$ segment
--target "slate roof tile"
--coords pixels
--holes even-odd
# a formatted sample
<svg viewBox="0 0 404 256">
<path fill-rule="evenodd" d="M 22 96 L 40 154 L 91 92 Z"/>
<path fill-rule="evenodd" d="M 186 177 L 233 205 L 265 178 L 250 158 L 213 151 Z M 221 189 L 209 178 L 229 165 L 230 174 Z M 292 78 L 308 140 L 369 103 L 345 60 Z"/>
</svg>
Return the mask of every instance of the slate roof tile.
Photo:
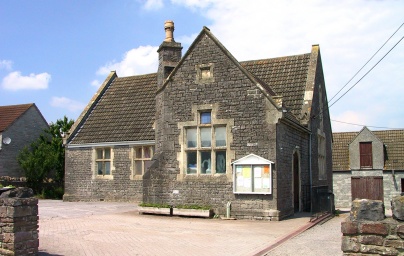
<svg viewBox="0 0 404 256">
<path fill-rule="evenodd" d="M 283 96 L 284 105 L 285 104 L 297 118 L 299 116 L 303 103 L 310 57 L 310 53 L 298 55 L 275 58 L 258 60 L 240 62 L 241 65 L 250 72 L 264 82 L 278 95 Z"/>
</svg>

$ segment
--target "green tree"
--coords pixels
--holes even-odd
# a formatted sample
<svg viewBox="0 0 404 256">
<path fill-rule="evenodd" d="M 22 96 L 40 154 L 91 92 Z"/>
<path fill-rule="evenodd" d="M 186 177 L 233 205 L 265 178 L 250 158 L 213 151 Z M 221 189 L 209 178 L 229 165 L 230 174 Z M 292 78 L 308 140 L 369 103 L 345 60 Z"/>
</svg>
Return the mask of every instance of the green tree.
<svg viewBox="0 0 404 256">
<path fill-rule="evenodd" d="M 24 147 L 22 151 L 19 154 L 17 159 L 24 172 L 27 182 L 27 186 L 33 189 L 35 193 L 39 193 L 42 189 L 42 184 L 45 179 L 55 168 L 57 160 L 57 153 L 54 149 L 50 142 L 50 138 L 42 134 L 37 140 L 33 142 L 28 146 Z"/>
<path fill-rule="evenodd" d="M 65 115 L 63 119 L 58 119 L 56 122 L 49 125 L 49 129 L 35 141 L 28 146 L 24 147 L 17 157 L 18 162 L 24 171 L 27 182 L 27 186 L 31 187 L 36 193 L 42 192 L 43 187 L 42 186 L 44 181 L 51 179 L 55 182 L 57 187 L 63 188 L 64 182 L 64 173 L 65 151 L 62 134 L 67 134 L 74 122 L 73 120 L 69 120 Z"/>
<path fill-rule="evenodd" d="M 55 123 L 51 123 L 49 129 L 47 133 L 51 135 L 52 139 L 51 144 L 54 149 L 57 153 L 57 162 L 55 168 L 55 174 L 54 179 L 58 184 L 62 186 L 64 185 L 65 163 L 65 149 L 63 143 L 63 136 L 66 136 L 74 123 L 74 120 L 70 119 L 70 121 L 65 115 L 63 119 L 58 119 Z"/>
</svg>

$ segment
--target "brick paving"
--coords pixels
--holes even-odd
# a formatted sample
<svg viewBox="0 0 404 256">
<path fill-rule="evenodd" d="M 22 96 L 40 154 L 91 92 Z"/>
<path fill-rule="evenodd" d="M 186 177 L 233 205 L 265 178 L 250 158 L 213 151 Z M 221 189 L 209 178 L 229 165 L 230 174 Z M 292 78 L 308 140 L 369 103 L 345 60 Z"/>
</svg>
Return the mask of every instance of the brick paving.
<svg viewBox="0 0 404 256">
<path fill-rule="evenodd" d="M 79 202 L 66 202 L 51 200 L 39 200 L 39 255 L 87 255 L 194 255 L 255 255 L 284 236 L 295 231 L 308 223 L 310 217 L 308 215 L 277 222 L 245 220 L 229 220 L 173 217 L 149 215 L 139 215 L 135 204 L 125 203 L 115 203 L 97 202 L 93 203 Z M 280 255 L 295 255 L 294 254 L 277 254 Z M 340 239 L 336 242 L 340 243 Z M 275 249 L 279 249 L 282 245 Z"/>
<path fill-rule="evenodd" d="M 280 256 L 297 255 L 296 251 L 300 255 L 317 255 L 338 256 L 342 255 L 341 244 L 342 235 L 341 230 L 341 223 L 349 214 L 341 214 L 341 215 L 333 218 L 323 223 L 321 223 L 290 239 L 279 246 L 268 252 L 264 256 Z"/>
</svg>

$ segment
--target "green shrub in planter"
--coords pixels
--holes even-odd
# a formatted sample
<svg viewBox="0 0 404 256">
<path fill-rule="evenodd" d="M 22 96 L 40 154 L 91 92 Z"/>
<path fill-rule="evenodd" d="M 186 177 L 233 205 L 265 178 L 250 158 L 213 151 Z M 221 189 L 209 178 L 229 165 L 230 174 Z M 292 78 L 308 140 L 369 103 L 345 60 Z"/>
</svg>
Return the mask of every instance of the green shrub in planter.
<svg viewBox="0 0 404 256">
<path fill-rule="evenodd" d="M 174 208 L 185 209 L 190 209 L 205 210 L 210 210 L 211 208 L 211 206 L 207 206 L 195 205 L 179 205 Z"/>
<path fill-rule="evenodd" d="M 163 208 L 171 208 L 171 206 L 167 204 L 151 203 L 147 203 L 143 202 L 139 204 L 138 205 L 138 206 L 143 207 L 148 207 Z"/>
</svg>

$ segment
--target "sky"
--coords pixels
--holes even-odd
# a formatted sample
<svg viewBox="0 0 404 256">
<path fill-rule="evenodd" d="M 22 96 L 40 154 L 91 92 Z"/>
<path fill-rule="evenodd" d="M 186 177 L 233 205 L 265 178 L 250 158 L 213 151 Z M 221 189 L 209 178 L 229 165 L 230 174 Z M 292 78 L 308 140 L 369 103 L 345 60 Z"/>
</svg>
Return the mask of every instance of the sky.
<svg viewBox="0 0 404 256">
<path fill-rule="evenodd" d="M 30 103 L 35 103 L 47 121 L 53 122 L 66 116 L 76 120 L 111 70 L 116 70 L 119 77 L 157 72 L 158 60 L 157 49 L 164 39 L 164 21 L 173 20 L 175 24 L 174 39 L 183 45 L 183 55 L 205 25 L 239 61 L 261 59 L 309 53 L 313 44 L 320 44 L 327 96 L 329 101 L 333 132 L 358 131 L 366 124 L 371 130 L 390 129 L 404 129 L 404 21 L 404 1 L 339 0 L 335 1 L 305 0 L 276 1 L 268 0 L 204 0 L 123 0 L 111 1 L 77 0 L 65 1 L 43 0 L 18 0 L 14 1 L 0 0 L 0 106 Z"/>
</svg>

